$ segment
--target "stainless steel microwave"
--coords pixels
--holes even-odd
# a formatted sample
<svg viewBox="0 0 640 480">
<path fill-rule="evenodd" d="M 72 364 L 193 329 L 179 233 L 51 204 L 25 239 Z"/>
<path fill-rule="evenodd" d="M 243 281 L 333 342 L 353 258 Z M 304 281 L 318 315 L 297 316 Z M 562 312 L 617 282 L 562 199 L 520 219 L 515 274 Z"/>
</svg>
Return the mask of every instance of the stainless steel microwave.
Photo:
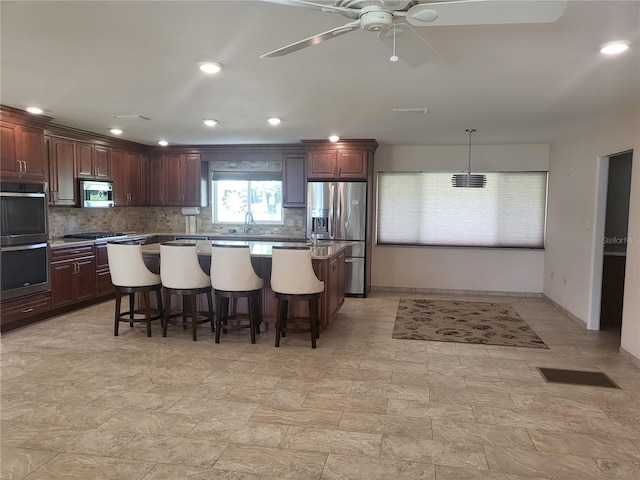
<svg viewBox="0 0 640 480">
<path fill-rule="evenodd" d="M 113 182 L 109 181 L 83 180 L 79 180 L 79 188 L 78 190 L 79 206 L 86 208 L 108 208 L 114 206 L 113 186 Z"/>
</svg>

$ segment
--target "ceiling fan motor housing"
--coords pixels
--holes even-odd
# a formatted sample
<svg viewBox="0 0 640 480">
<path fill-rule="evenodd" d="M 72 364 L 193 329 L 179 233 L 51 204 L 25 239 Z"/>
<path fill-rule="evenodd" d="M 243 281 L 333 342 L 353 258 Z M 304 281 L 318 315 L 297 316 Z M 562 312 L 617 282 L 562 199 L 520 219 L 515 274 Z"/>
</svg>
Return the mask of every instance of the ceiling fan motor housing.
<svg viewBox="0 0 640 480">
<path fill-rule="evenodd" d="M 393 15 L 391 12 L 383 10 L 376 6 L 372 6 L 363 8 L 360 17 L 362 28 L 368 31 L 379 31 L 388 29 L 392 25 L 393 19 Z"/>
</svg>

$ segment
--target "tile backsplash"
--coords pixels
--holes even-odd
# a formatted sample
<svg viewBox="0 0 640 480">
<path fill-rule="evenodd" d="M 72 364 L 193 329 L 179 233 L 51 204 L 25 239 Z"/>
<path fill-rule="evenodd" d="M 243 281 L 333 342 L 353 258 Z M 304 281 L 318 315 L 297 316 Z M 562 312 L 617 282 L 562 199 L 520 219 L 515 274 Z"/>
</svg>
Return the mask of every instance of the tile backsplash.
<svg viewBox="0 0 640 480">
<path fill-rule="evenodd" d="M 49 223 L 50 237 L 55 238 L 71 233 L 98 231 L 153 233 L 186 233 L 185 217 L 181 214 L 181 207 L 118 207 L 106 209 L 88 209 L 82 208 L 49 206 Z M 252 233 L 281 235 L 289 237 L 305 237 L 306 210 L 296 208 L 294 209 L 284 209 L 284 225 L 252 225 Z M 211 207 L 203 207 L 196 219 L 196 233 L 228 233 L 231 228 L 241 232 L 243 224 L 212 224 Z"/>
</svg>

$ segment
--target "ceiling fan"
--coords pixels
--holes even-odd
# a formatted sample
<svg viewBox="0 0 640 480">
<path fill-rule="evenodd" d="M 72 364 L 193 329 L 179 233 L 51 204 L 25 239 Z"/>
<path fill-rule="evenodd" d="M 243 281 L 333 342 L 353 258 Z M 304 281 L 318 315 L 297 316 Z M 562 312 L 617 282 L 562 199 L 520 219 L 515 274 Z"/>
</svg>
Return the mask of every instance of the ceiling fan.
<svg viewBox="0 0 640 480">
<path fill-rule="evenodd" d="M 393 50 L 392 61 L 397 60 L 396 51 L 397 47 L 403 61 L 412 67 L 423 65 L 434 59 L 438 55 L 417 32 L 413 27 L 533 23 L 553 23 L 560 17 L 566 8 L 567 1 L 543 1 L 457 0 L 422 3 L 414 0 L 336 0 L 329 2 L 298 0 L 261 0 L 268 3 L 308 8 L 330 13 L 338 13 L 353 20 L 346 24 L 301 40 L 261 55 L 260 58 L 269 58 L 283 56 L 361 28 L 368 31 L 377 32 L 380 40 Z"/>
</svg>

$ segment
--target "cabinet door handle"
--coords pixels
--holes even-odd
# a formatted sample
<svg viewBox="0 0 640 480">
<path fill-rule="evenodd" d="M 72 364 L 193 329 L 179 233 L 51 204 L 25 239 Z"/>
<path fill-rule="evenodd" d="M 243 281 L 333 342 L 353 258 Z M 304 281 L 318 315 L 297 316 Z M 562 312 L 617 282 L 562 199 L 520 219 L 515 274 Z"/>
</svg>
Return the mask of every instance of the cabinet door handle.
<svg viewBox="0 0 640 480">
<path fill-rule="evenodd" d="M 21 310 L 21 313 L 28 313 L 33 311 L 34 310 L 33 306 L 32 308 L 29 308 Z"/>
</svg>

